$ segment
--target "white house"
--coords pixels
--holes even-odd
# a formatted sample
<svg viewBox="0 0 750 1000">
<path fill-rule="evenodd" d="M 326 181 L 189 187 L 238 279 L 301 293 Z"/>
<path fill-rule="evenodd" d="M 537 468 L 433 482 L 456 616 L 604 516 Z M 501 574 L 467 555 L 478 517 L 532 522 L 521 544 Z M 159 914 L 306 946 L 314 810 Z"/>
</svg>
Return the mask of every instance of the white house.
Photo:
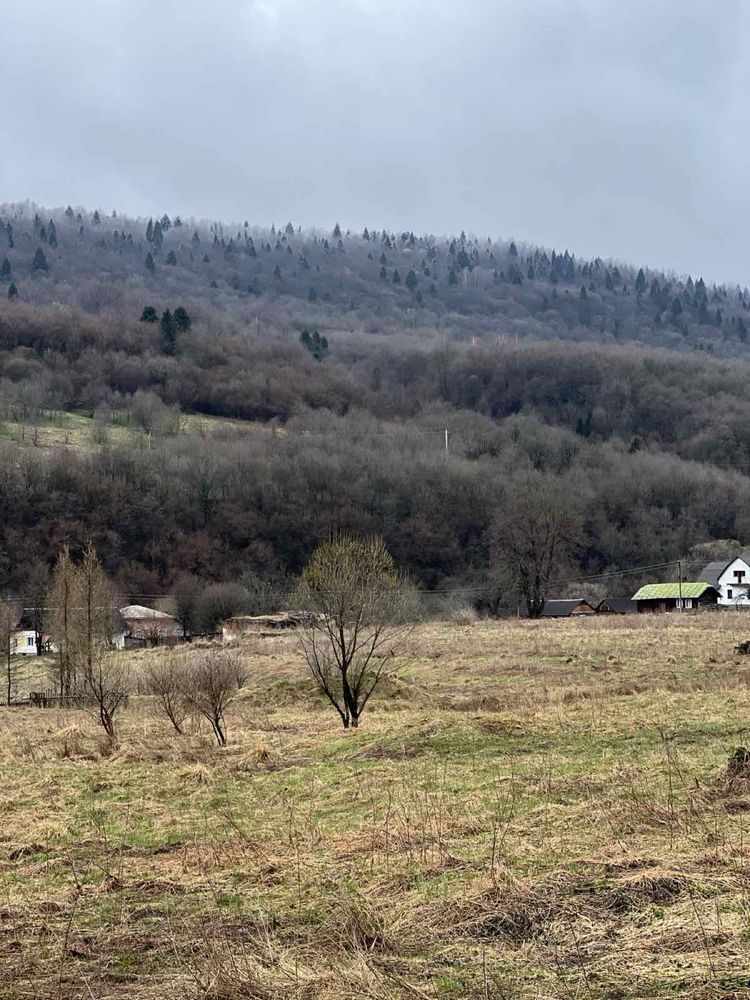
<svg viewBox="0 0 750 1000">
<path fill-rule="evenodd" d="M 19 628 L 11 635 L 11 653 L 14 655 L 37 656 L 36 632 L 32 629 Z"/>
<path fill-rule="evenodd" d="M 698 577 L 699 580 L 710 584 L 718 590 L 720 595 L 718 605 L 726 607 L 745 607 L 750 608 L 750 551 L 744 551 L 729 561 L 723 560 L 714 561 L 705 566 Z"/>
</svg>

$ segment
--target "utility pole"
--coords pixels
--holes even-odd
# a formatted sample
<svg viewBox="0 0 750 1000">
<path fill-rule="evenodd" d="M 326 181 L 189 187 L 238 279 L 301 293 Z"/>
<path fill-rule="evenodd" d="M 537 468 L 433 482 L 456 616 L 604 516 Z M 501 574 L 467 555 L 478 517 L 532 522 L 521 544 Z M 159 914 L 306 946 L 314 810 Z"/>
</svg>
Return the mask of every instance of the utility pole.
<svg viewBox="0 0 750 1000">
<path fill-rule="evenodd" d="M 446 456 L 449 452 L 449 433 L 447 427 L 445 430 L 445 448 Z"/>
<path fill-rule="evenodd" d="M 681 612 L 683 610 L 682 587 L 682 575 L 681 560 L 678 560 L 678 577 L 679 599 L 678 605 Z"/>
</svg>

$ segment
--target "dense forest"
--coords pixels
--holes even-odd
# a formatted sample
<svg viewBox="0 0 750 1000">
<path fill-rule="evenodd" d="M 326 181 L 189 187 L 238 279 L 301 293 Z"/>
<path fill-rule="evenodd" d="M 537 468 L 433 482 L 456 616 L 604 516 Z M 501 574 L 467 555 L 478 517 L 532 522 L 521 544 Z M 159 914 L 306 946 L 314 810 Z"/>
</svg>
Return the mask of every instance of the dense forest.
<svg viewBox="0 0 750 1000">
<path fill-rule="evenodd" d="M 38 426 L 64 412 L 87 414 L 93 427 L 91 448 L 35 448 L 35 436 L 0 435 L 0 591 L 23 594 L 36 567 L 52 563 L 62 543 L 79 553 L 90 538 L 123 594 L 166 594 L 185 576 L 207 581 L 242 581 L 246 592 L 274 600 L 286 590 L 319 540 L 337 529 L 381 533 L 400 566 L 428 591 L 449 591 L 486 609 L 513 606 L 517 597 L 504 580 L 500 525 L 525 497 L 549 487 L 575 530 L 567 577 L 592 576 L 682 557 L 697 545 L 724 539 L 750 540 L 750 359 L 745 357 L 750 292 L 603 261 L 580 261 L 570 254 L 458 235 L 447 239 L 387 232 L 301 231 L 292 224 L 262 230 L 244 223 L 229 226 L 161 216 L 143 220 L 70 208 L 53 212 L 19 204 L 0 208 L 0 417 L 4 428 Z M 206 434 L 181 426 L 181 414 L 229 418 Z M 125 444 L 109 438 L 107 428 L 126 425 L 140 431 Z M 622 593 L 641 577 L 635 573 L 614 580 Z M 613 585 L 603 582 L 585 586 L 611 592 Z M 581 590 L 560 580 L 559 591 Z"/>
</svg>

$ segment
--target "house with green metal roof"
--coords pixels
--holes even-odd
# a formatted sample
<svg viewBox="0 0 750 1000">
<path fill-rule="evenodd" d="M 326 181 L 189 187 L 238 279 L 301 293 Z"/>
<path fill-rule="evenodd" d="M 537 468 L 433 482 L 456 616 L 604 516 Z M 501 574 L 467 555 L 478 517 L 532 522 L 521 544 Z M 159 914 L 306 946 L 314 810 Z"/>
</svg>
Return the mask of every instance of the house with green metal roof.
<svg viewBox="0 0 750 1000">
<path fill-rule="evenodd" d="M 632 600 L 636 603 L 638 612 L 668 612 L 678 610 L 693 610 L 717 605 L 720 595 L 719 591 L 713 586 L 705 582 L 684 581 L 643 585 L 633 596 Z"/>
</svg>

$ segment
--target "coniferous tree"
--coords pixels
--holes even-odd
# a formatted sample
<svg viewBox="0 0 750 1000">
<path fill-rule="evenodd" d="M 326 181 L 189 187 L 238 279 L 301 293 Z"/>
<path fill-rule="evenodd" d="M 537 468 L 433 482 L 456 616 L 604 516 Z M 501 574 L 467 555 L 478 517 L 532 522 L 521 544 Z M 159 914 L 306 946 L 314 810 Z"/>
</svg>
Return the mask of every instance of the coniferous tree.
<svg viewBox="0 0 750 1000">
<path fill-rule="evenodd" d="M 38 247 L 35 253 L 32 263 L 32 270 L 37 271 L 48 271 L 49 267 L 46 258 L 42 249 Z"/>
<path fill-rule="evenodd" d="M 333 232 L 333 238 L 337 240 L 341 238 L 341 231 L 339 223 L 337 222 L 334 227 Z"/>
<path fill-rule="evenodd" d="M 150 251 L 146 255 L 144 263 L 146 268 L 149 272 L 154 273 L 156 269 L 153 257 Z"/>
<path fill-rule="evenodd" d="M 635 289 L 638 294 L 642 294 L 646 291 L 647 284 L 644 272 L 642 268 L 640 268 L 637 275 L 635 283 Z"/>
<path fill-rule="evenodd" d="M 100 214 L 96 209 L 93 214 L 92 220 L 94 225 L 98 225 L 101 223 L 101 219 Z"/>
<path fill-rule="evenodd" d="M 15 282 L 11 282 L 11 283 L 8 287 L 7 296 L 9 300 L 15 299 L 18 295 L 18 290 L 17 286 Z"/>
<path fill-rule="evenodd" d="M 392 278 L 392 282 L 395 284 L 400 284 L 401 280 L 400 275 L 398 269 L 394 269 L 393 275 Z"/>
<path fill-rule="evenodd" d="M 168 309 L 163 312 L 160 322 L 160 340 L 162 353 L 169 356 L 174 355 L 176 347 L 177 332 L 176 327 L 171 311 Z"/>
<path fill-rule="evenodd" d="M 0 280 L 7 280 L 11 278 L 12 271 L 9 259 L 6 257 L 3 261 L 2 265 L 0 265 Z"/>
<path fill-rule="evenodd" d="M 160 222 L 156 222 L 153 227 L 152 241 L 157 250 L 160 250 L 163 244 L 163 229 Z"/>
<path fill-rule="evenodd" d="M 405 284 L 408 289 L 413 292 L 417 285 L 417 277 L 413 269 L 410 269 L 405 280 Z"/>
<path fill-rule="evenodd" d="M 153 242 L 153 223 L 152 219 L 149 219 L 146 229 L 146 239 L 149 243 Z"/>
<path fill-rule="evenodd" d="M 173 266 L 177 264 L 177 258 L 174 250 L 170 250 L 166 258 L 166 264 Z"/>
<path fill-rule="evenodd" d="M 183 306 L 179 306 L 175 309 L 173 318 L 177 332 L 187 332 L 191 326 L 191 319 L 185 308 Z"/>
<path fill-rule="evenodd" d="M 47 227 L 47 239 L 48 243 L 52 248 L 56 248 L 58 244 L 56 229 L 55 225 L 53 220 L 50 220 Z"/>
<path fill-rule="evenodd" d="M 158 321 L 158 315 L 156 309 L 152 306 L 145 306 L 139 321 L 143 322 L 154 323 Z"/>
</svg>

